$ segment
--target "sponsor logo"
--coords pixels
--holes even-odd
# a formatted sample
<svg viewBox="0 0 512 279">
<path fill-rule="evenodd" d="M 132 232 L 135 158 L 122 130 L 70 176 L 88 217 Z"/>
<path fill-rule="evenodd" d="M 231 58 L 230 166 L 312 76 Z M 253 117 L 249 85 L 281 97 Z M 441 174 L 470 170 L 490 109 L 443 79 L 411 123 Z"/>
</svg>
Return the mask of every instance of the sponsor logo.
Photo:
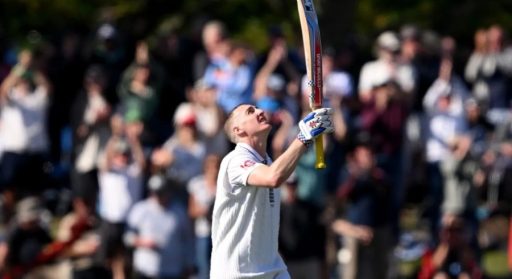
<svg viewBox="0 0 512 279">
<path fill-rule="evenodd" d="M 248 168 L 254 165 L 255 165 L 255 161 L 251 160 L 247 160 L 243 162 L 240 166 L 242 168 Z"/>
</svg>

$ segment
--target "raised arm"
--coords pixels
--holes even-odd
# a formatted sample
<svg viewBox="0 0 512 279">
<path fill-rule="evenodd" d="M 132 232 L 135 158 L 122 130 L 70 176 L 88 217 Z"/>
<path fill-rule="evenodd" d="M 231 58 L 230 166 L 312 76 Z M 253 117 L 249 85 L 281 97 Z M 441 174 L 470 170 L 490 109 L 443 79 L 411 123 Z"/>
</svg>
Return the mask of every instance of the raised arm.
<svg viewBox="0 0 512 279">
<path fill-rule="evenodd" d="M 270 166 L 262 165 L 256 167 L 248 177 L 248 184 L 252 186 L 257 186 L 275 188 L 280 186 L 291 174 L 295 168 L 301 156 L 313 142 L 315 138 L 324 133 L 328 133 L 333 132 L 332 113 L 332 109 L 328 108 L 321 108 L 312 112 L 299 122 L 300 133 L 297 137 L 284 152 L 281 156 L 276 159 Z"/>
<path fill-rule="evenodd" d="M 267 94 L 267 82 L 269 77 L 274 71 L 278 66 L 285 56 L 286 50 L 282 45 L 277 45 L 272 48 L 269 53 L 266 62 L 258 72 L 255 78 L 254 85 L 254 90 L 253 99 L 258 100 L 263 97 Z"/>
<path fill-rule="evenodd" d="M 3 103 L 6 99 L 9 91 L 16 83 L 19 79 L 24 70 L 22 68 L 15 66 L 4 80 L 0 86 L 0 102 L 2 102 Z"/>
<path fill-rule="evenodd" d="M 262 165 L 256 168 L 248 177 L 248 184 L 252 186 L 258 186 L 274 188 L 279 187 L 291 174 L 295 168 L 300 157 L 307 149 L 306 145 L 296 138 L 287 149 L 270 166 Z"/>
</svg>

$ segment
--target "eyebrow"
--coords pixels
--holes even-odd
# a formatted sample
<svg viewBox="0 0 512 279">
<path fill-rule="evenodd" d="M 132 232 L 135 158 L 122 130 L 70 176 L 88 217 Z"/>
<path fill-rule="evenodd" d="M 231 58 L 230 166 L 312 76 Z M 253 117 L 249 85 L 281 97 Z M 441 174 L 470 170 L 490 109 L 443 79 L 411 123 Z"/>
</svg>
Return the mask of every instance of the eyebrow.
<svg viewBox="0 0 512 279">
<path fill-rule="evenodd" d="M 250 114 L 249 113 L 252 108 L 253 112 L 256 108 L 256 107 L 251 105 L 251 106 L 248 107 L 245 112 L 246 114 Z"/>
</svg>

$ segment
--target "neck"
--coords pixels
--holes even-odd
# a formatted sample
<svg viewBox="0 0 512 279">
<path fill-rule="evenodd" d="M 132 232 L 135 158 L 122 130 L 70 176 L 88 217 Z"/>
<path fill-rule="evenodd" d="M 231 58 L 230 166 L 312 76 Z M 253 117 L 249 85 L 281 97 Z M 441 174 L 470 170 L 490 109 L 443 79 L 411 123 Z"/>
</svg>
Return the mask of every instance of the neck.
<svg viewBox="0 0 512 279">
<path fill-rule="evenodd" d="M 244 141 L 242 141 L 250 146 L 256 151 L 257 151 L 260 156 L 264 158 L 266 158 L 266 154 L 267 142 L 266 138 L 263 138 L 263 139 L 256 136 L 253 137 L 248 139 Z"/>
</svg>

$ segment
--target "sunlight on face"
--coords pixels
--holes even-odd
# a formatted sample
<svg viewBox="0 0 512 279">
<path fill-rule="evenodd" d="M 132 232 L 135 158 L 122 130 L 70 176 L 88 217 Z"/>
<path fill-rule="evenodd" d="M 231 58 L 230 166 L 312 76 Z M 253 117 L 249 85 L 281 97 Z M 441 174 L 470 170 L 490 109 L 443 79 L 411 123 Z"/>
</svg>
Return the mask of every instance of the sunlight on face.
<svg viewBox="0 0 512 279">
<path fill-rule="evenodd" d="M 258 134 L 264 132 L 268 134 L 271 128 L 269 121 L 264 112 L 264 111 L 252 105 L 243 105 L 237 108 L 235 120 L 234 125 L 234 130 L 238 137 L 243 136 L 250 136 Z"/>
</svg>

